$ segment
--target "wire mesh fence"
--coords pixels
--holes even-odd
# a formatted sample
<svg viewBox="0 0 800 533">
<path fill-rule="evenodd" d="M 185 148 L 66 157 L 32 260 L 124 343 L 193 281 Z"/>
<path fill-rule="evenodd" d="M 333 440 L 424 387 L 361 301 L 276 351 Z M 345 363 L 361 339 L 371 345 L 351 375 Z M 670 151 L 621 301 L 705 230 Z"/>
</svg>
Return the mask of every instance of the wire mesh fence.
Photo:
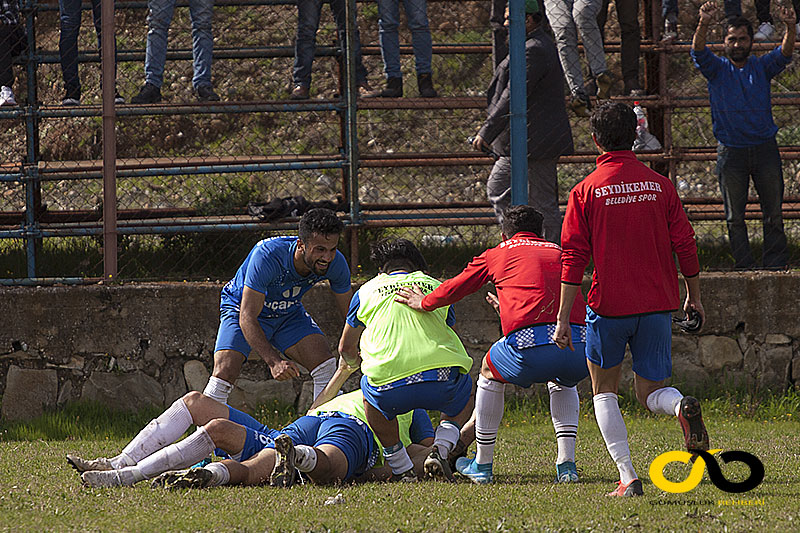
<svg viewBox="0 0 800 533">
<path fill-rule="evenodd" d="M 292 197 L 331 203 L 352 226 L 341 245 L 350 260 L 368 270 L 367 243 L 376 236 L 395 233 L 412 238 L 432 256 L 438 273 L 457 272 L 470 256 L 500 239 L 486 186 L 494 161 L 467 143 L 492 118 L 492 105 L 501 106 L 487 146 L 502 151 L 508 118 L 502 105 L 504 33 L 505 1 L 423 1 L 410 11 L 394 0 L 356 3 L 360 62 L 356 56 L 357 109 L 347 109 L 343 0 L 223 0 L 210 7 L 200 0 L 116 2 L 116 133 L 119 278 L 126 279 L 226 279 L 259 238 L 294 231 L 296 217 L 263 220 L 248 214 L 248 204 Z M 707 82 L 688 54 L 701 2 L 679 2 L 676 23 L 657 3 L 626 0 L 581 2 L 544 0 L 527 37 L 541 31 L 538 55 L 529 57 L 529 135 L 544 139 L 528 153 L 530 161 L 561 156 L 554 173 L 562 211 L 568 190 L 594 169 L 595 150 L 586 114 L 606 98 L 641 104 L 661 148 L 640 157 L 672 179 L 695 226 L 705 269 L 733 268 L 717 167 L 717 144 Z M 102 206 L 103 202 L 100 56 L 92 2 L 23 2 L 13 37 L 4 24 L 2 55 L 14 59 L 12 80 L 3 79 L 16 98 L 0 107 L 0 251 L 0 278 L 97 278 L 103 275 Z M 792 63 L 770 83 L 785 185 L 783 211 L 791 266 L 800 262 L 800 138 L 798 68 Z M 751 185 L 744 211 L 756 257 L 763 246 L 760 199 Z M 783 34 L 783 22 L 773 12 L 774 35 L 753 45 L 754 57 L 774 49 Z M 721 44 L 728 30 L 720 14 L 708 31 L 712 52 L 725 56 Z M 536 114 L 555 111 L 568 123 L 573 150 L 558 146 L 558 120 Z M 759 32 L 760 19 L 751 4 L 740 6 Z M 532 71 L 550 80 L 532 86 Z M 559 103 L 541 104 L 552 89 Z M 397 93 L 391 78 L 402 78 L 401 99 Z M 349 147 L 349 129 L 354 127 L 356 144 Z M 27 33 L 27 49 L 16 42 Z"/>
</svg>

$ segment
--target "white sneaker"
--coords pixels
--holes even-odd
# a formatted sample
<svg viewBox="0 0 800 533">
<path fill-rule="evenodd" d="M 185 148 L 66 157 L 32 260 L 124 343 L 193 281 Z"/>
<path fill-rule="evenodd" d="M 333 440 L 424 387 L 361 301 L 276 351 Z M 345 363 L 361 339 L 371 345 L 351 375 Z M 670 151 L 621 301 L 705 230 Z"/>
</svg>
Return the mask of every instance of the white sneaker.
<svg viewBox="0 0 800 533">
<path fill-rule="evenodd" d="M 16 106 L 18 105 L 15 99 L 13 91 L 10 87 L 2 86 L 0 89 L 0 106 Z"/>
<path fill-rule="evenodd" d="M 757 30 L 754 35 L 754 41 L 767 41 L 771 39 L 776 32 L 775 28 L 772 23 L 768 22 L 762 22 Z"/>
<path fill-rule="evenodd" d="M 84 484 L 89 487 L 104 487 L 131 486 L 140 480 L 133 473 L 134 468 L 125 468 L 120 470 L 98 471 L 87 471 L 81 474 L 81 478 Z"/>
</svg>

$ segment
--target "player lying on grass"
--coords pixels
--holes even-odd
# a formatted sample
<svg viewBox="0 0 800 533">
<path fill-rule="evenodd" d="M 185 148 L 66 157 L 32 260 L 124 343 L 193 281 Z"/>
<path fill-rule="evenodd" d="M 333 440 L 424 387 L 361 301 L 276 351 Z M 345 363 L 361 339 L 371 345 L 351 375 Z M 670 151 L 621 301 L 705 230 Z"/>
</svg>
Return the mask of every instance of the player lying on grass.
<svg viewBox="0 0 800 533">
<path fill-rule="evenodd" d="M 686 313 L 697 312 L 703 320 L 705 315 L 700 297 L 699 266 L 694 233 L 672 182 L 637 160 L 631 148 L 636 136 L 637 119 L 632 109 L 623 103 L 604 103 L 591 116 L 592 137 L 601 154 L 597 159 L 597 168 L 570 191 L 562 234 L 561 298 L 554 340 L 561 347 L 572 347 L 571 310 L 590 258 L 595 266 L 587 298 L 585 350 L 592 382 L 594 413 L 608 450 L 620 473 L 620 481 L 610 496 L 638 496 L 644 493 L 631 461 L 626 428 L 618 403 L 617 395 L 626 346 L 630 346 L 636 399 L 653 412 L 678 417 L 688 450 L 708 450 L 709 443 L 698 400 L 681 394 L 676 388 L 665 385 L 671 374 L 671 315 L 680 305 L 676 258 L 684 278 L 686 297 L 683 308 Z"/>
<path fill-rule="evenodd" d="M 526 388 L 535 383 L 547 383 L 550 396 L 551 415 L 556 434 L 558 454 L 556 464 L 558 482 L 579 481 L 575 464 L 575 445 L 579 415 L 579 399 L 575 385 L 589 375 L 584 355 L 585 323 L 584 303 L 581 294 L 574 295 L 576 302 L 569 320 L 575 352 L 557 348 L 552 339 L 559 301 L 561 258 L 560 246 L 542 239 L 543 216 L 527 204 L 505 209 L 502 225 L 502 243 L 475 257 L 459 275 L 444 282 L 427 295 L 417 286 L 403 287 L 398 292 L 396 300 L 418 311 L 431 311 L 456 302 L 490 282 L 494 283 L 498 295 L 486 296 L 491 304 L 496 297 L 504 336 L 494 343 L 483 359 L 475 401 L 475 435 L 477 442 L 477 453 L 474 459 L 458 458 L 456 469 L 476 483 L 490 483 L 493 478 L 493 456 L 498 430 L 503 416 L 505 383 L 511 383 Z"/>
<path fill-rule="evenodd" d="M 182 483 L 200 483 L 204 486 L 232 483 L 261 484 L 272 476 L 272 483 L 281 486 L 291 486 L 295 478 L 295 466 L 316 483 L 332 483 L 349 480 L 369 470 L 379 457 L 378 446 L 371 430 L 367 425 L 360 390 L 334 399 L 279 431 L 266 427 L 248 415 L 196 392 L 190 392 L 177 401 L 160 416 L 152 421 L 115 457 L 86 460 L 74 455 L 67 455 L 68 462 L 80 473 L 85 484 L 92 487 L 129 486 L 168 471 L 185 468 L 208 456 L 216 449 L 221 449 L 236 460 L 208 464 L 204 472 L 188 474 Z M 405 444 L 419 443 L 429 447 L 433 439 L 433 428 L 425 411 L 416 411 L 400 418 L 401 436 Z M 196 431 L 185 439 L 175 442 L 193 424 L 198 426 Z M 275 462 L 276 452 L 281 456 Z M 259 460 L 248 463 L 251 458 Z"/>
<path fill-rule="evenodd" d="M 468 373 L 473 363 L 452 327 L 455 318 L 449 306 L 430 313 L 421 313 L 395 301 L 395 295 L 402 286 L 418 285 L 429 291 L 437 287 L 440 282 L 422 272 L 428 268 L 424 258 L 414 244 L 405 239 L 385 239 L 373 245 L 370 257 L 381 273 L 366 283 L 354 294 L 339 345 L 339 352 L 350 366 L 360 366 L 362 372 L 361 387 L 364 396 L 367 420 L 383 445 L 383 454 L 391 468 L 395 480 L 418 481 L 411 460 L 399 437 L 397 416 L 418 408 L 442 411 L 442 420 L 435 433 L 434 447 L 424 464 L 426 476 L 438 479 L 454 479 L 446 457 L 459 438 L 459 427 L 467 421 L 472 410 L 470 403 L 472 381 Z"/>
</svg>

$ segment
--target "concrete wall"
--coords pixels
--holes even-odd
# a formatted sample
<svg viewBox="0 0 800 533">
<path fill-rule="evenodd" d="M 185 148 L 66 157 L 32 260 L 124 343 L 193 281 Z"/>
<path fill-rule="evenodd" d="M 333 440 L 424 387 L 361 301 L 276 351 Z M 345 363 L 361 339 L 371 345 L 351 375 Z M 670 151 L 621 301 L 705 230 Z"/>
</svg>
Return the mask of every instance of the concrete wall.
<svg viewBox="0 0 800 533">
<path fill-rule="evenodd" d="M 96 400 L 119 409 L 134 409 L 147 405 L 165 406 L 189 390 L 202 390 L 212 367 L 212 355 L 217 327 L 220 284 L 207 283 L 69 287 L 0 287 L 0 391 L 4 419 L 24 419 L 79 398 Z M 800 273 L 755 272 L 702 275 L 703 299 L 708 318 L 701 335 L 674 334 L 673 339 L 674 382 L 686 392 L 697 391 L 708 385 L 744 387 L 754 392 L 800 386 Z M 247 411 L 273 399 L 303 408 L 311 403 L 311 383 L 308 375 L 289 383 L 271 380 L 265 363 L 252 359 L 246 363 L 230 403 Z M 466 348 L 477 362 L 500 335 L 499 323 L 492 309 L 483 301 L 483 291 L 457 304 L 458 328 Z M 333 348 L 343 325 L 328 288 L 317 287 L 306 296 L 304 304 L 328 336 Z M 510 387 L 509 394 L 528 394 Z M 348 388 L 358 386 L 352 377 Z"/>
</svg>

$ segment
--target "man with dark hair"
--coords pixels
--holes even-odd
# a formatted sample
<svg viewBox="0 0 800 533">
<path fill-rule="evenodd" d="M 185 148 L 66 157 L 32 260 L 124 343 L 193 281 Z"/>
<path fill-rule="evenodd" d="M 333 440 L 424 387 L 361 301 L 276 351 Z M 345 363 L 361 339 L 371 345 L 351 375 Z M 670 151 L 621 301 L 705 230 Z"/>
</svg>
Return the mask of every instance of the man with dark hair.
<svg viewBox="0 0 800 533">
<path fill-rule="evenodd" d="M 407 239 L 382 240 L 373 247 L 371 257 L 382 273 L 366 283 L 354 294 L 339 344 L 339 353 L 350 367 L 360 367 L 363 374 L 361 382 L 367 421 L 382 444 L 383 453 L 396 481 L 418 481 L 410 458 L 398 435 L 397 416 L 419 408 L 441 411 L 441 424 L 436 429 L 433 449 L 423 465 L 427 477 L 449 480 L 453 477 L 447 459 L 458 439 L 461 426 L 470 418 L 472 381 L 469 375 L 472 361 L 452 328 L 455 318 L 451 307 L 447 306 L 431 313 L 419 313 L 395 301 L 395 294 L 404 287 L 416 284 L 431 292 L 439 285 L 439 281 L 423 273 L 425 261 L 418 249 Z"/>
<path fill-rule="evenodd" d="M 563 74 L 555 44 L 542 27 L 542 13 L 536 0 L 527 0 L 525 4 L 526 14 L 527 118 L 528 182 L 528 202 L 544 215 L 544 237 L 551 242 L 560 242 L 561 215 L 558 205 L 558 186 L 556 166 L 559 157 L 573 152 L 572 135 L 564 101 Z M 492 151 L 499 156 L 492 169 L 487 182 L 487 193 L 498 220 L 502 222 L 503 212 L 511 203 L 511 171 L 509 114 L 510 100 L 510 77 L 509 60 L 507 56 L 495 70 L 487 96 L 488 102 L 487 119 L 474 138 L 473 147 L 477 150 Z"/>
<path fill-rule="evenodd" d="M 795 42 L 795 14 L 786 7 L 781 7 L 781 18 L 787 27 L 781 45 L 761 57 L 750 56 L 754 32 L 748 20 L 740 17 L 728 22 L 725 38 L 725 58 L 719 57 L 706 47 L 706 37 L 709 24 L 718 10 L 714 2 L 707 2 L 700 7 L 700 20 L 694 35 L 691 52 L 694 63 L 707 79 L 714 135 L 718 141 L 717 170 L 735 268 L 746 269 L 754 268 L 756 264 L 751 251 L 745 219 L 748 191 L 751 177 L 759 197 L 763 218 L 763 242 L 762 263 L 765 268 L 784 269 L 788 262 L 787 241 L 783 226 L 782 205 L 784 190 L 781 157 L 775 137 L 778 129 L 773 120 L 770 93 L 770 80 L 784 70 L 791 60 Z"/>
<path fill-rule="evenodd" d="M 705 318 L 700 296 L 699 267 L 694 233 L 672 183 L 637 160 L 631 148 L 635 136 L 636 118 L 632 109 L 623 103 L 607 103 L 597 109 L 591 119 L 592 137 L 601 154 L 597 160 L 597 169 L 572 189 L 569 197 L 562 236 L 561 295 L 554 340 L 561 347 L 573 346 L 570 326 L 573 303 L 579 292 L 585 269 L 591 258 L 594 264 L 591 287 L 587 298 L 585 351 L 592 383 L 595 416 L 609 452 L 620 472 L 620 481 L 610 496 L 636 496 L 644 494 L 632 464 L 627 439 L 627 431 L 619 408 L 617 395 L 626 345 L 630 346 L 633 363 L 635 394 L 640 403 L 655 413 L 677 416 L 683 429 L 687 450 L 707 450 L 709 443 L 698 401 L 665 384 L 671 373 L 671 313 L 679 307 L 678 281 L 673 251 L 677 257 L 684 279 L 687 295 L 683 308 L 687 315 L 695 312 Z"/>
<path fill-rule="evenodd" d="M 503 416 L 505 383 L 511 383 L 526 388 L 535 383 L 547 383 L 550 395 L 551 414 L 557 438 L 558 450 L 556 465 L 558 482 L 578 481 L 575 459 L 575 444 L 579 414 L 579 402 L 576 384 L 588 375 L 583 349 L 585 334 L 584 302 L 580 293 L 573 295 L 576 304 L 569 319 L 575 351 L 564 351 L 553 344 L 552 333 L 555 327 L 555 313 L 558 308 L 561 261 L 560 246 L 540 238 L 543 216 L 531 206 L 512 206 L 505 211 L 502 226 L 502 243 L 474 258 L 460 274 L 444 282 L 427 295 L 417 286 L 400 288 L 396 299 L 419 311 L 431 311 L 454 303 L 478 290 L 488 282 L 494 283 L 498 295 L 487 294 L 487 301 L 496 306 L 499 301 L 499 311 L 504 337 L 494 343 L 483 359 L 476 397 L 475 414 L 475 435 L 477 442 L 477 454 L 474 459 L 458 458 L 456 469 L 476 483 L 489 483 L 493 480 L 492 461 L 498 429 Z"/>
<path fill-rule="evenodd" d="M 220 324 L 215 348 L 213 372 L 203 394 L 225 404 L 250 350 L 255 350 L 269 366 L 272 377 L 278 380 L 286 380 L 300 376 L 295 361 L 309 370 L 313 379 L 315 398 L 324 387 L 336 370 L 336 361 L 329 348 L 328 341 L 316 323 L 303 308 L 301 297 L 316 283 L 328 279 L 341 315 L 346 316 L 352 293 L 349 268 L 344 257 L 336 248 L 344 225 L 331 210 L 320 208 L 307 211 L 299 221 L 298 237 L 282 236 L 262 240 L 252 249 L 232 280 L 223 287 L 220 305 Z M 281 358 L 281 351 L 288 357 L 288 361 Z"/>
<path fill-rule="evenodd" d="M 93 487 L 130 486 L 146 479 L 157 478 L 153 485 L 168 488 L 201 488 L 229 484 L 257 485 L 267 482 L 274 486 L 289 487 L 295 483 L 297 469 L 315 483 L 323 484 L 347 481 L 368 472 L 378 461 L 377 446 L 373 433 L 366 423 L 361 392 L 355 391 L 338 397 L 316 408 L 280 430 L 271 429 L 250 416 L 193 391 L 176 400 L 162 415 L 153 420 L 134 437 L 116 457 L 87 460 L 72 454 L 67 455 L 67 462 L 80 473 L 84 484 Z M 433 429 L 428 415 L 422 409 L 400 416 L 401 439 L 412 453 L 426 450 L 433 440 Z M 216 449 L 230 456 L 228 460 L 212 463 L 202 468 L 174 471 L 186 467 L 205 457 Z M 193 425 L 198 428 L 185 439 L 177 440 Z"/>
</svg>

